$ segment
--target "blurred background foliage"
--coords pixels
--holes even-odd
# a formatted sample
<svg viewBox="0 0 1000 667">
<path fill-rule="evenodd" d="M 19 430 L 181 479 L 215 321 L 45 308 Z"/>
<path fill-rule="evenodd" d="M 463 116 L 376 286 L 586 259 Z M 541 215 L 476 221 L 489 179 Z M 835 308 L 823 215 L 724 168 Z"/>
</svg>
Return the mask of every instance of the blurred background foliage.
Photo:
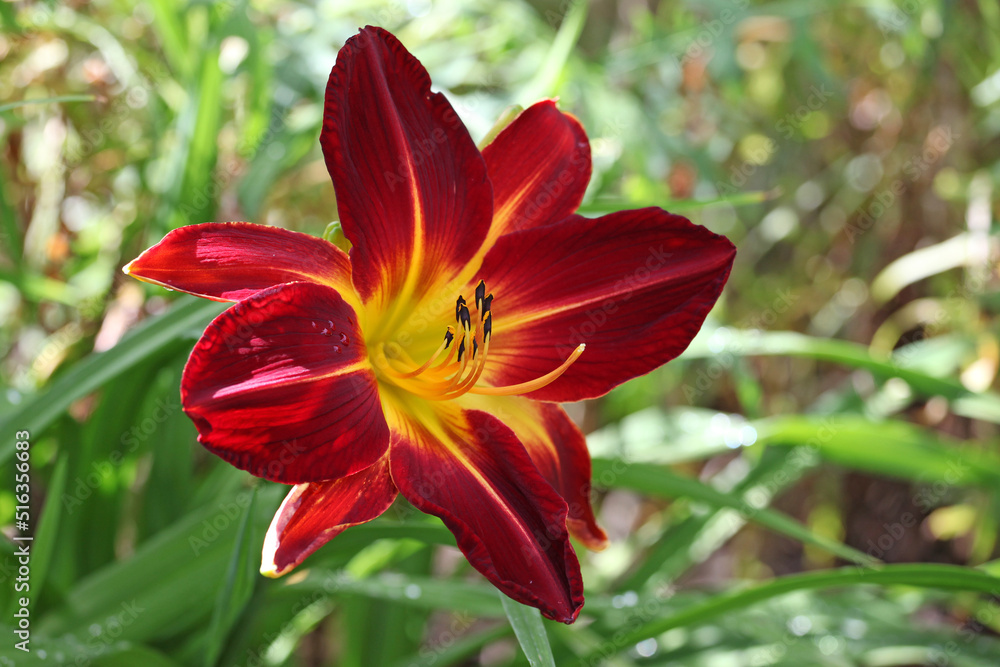
<svg viewBox="0 0 1000 667">
<path fill-rule="evenodd" d="M 144 1 L 59 2 L 0 2 L 0 344 L 2 350 L 0 525 L 14 535 L 13 433 L 29 429 L 32 443 L 32 654 L 13 650 L 15 560 L 11 541 L 2 540 L 3 665 L 527 665 L 498 596 L 461 558 L 440 522 L 401 507 L 332 541 L 294 575 L 273 582 L 257 575 L 262 534 L 285 488 L 255 480 L 201 450 L 178 402 L 179 373 L 194 342 L 219 305 L 183 298 L 124 277 L 119 268 L 175 226 L 214 220 L 251 220 L 320 235 L 337 212 L 318 144 L 324 85 L 340 45 L 364 23 L 386 26 L 419 57 L 479 140 L 506 106 L 553 95 L 582 121 L 591 136 L 595 170 L 583 213 L 661 204 L 730 237 L 740 249 L 726 293 L 684 357 L 591 403 L 567 406 L 590 435 L 599 515 L 614 543 L 599 555 L 580 551 L 588 596 L 582 618 L 574 627 L 543 624 L 556 665 L 998 665 L 1000 661 L 998 293 L 995 187 L 1000 179 L 1000 8 L 990 0 L 781 1 L 533 0 Z"/>
</svg>

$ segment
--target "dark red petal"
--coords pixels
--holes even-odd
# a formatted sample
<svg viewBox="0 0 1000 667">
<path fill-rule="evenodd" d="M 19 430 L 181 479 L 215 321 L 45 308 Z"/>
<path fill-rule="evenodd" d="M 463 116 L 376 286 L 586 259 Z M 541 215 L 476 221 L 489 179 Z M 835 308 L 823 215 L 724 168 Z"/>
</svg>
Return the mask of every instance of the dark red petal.
<svg viewBox="0 0 1000 667">
<path fill-rule="evenodd" d="M 522 603 L 538 607 L 546 617 L 568 623 L 574 621 L 583 603 L 582 581 L 577 560 L 566 531 L 566 504 L 542 477 L 511 430 L 495 418 L 479 411 L 460 411 L 444 403 L 418 420 L 398 411 L 386 410 L 393 432 L 390 459 L 392 477 L 400 492 L 420 510 L 440 517 L 455 535 L 458 544 L 470 563 L 505 594 Z"/>
<path fill-rule="evenodd" d="M 351 293 L 351 268 L 348 256 L 335 246 L 319 238 L 279 228 L 243 222 L 198 224 L 182 227 L 172 231 L 124 268 L 126 273 L 144 281 L 218 301 L 238 301 L 260 290 L 283 283 L 305 281 L 329 285 L 343 294 Z"/>
<path fill-rule="evenodd" d="M 430 79 L 424 68 L 391 34 L 379 28 L 368 27 L 349 40 L 341 50 L 327 86 L 321 144 L 336 191 L 343 230 L 350 241 L 354 283 L 365 302 L 377 297 L 384 304 L 401 293 L 417 297 L 457 276 L 485 239 L 492 216 L 492 191 L 482 157 L 460 119 L 442 94 L 430 92 Z"/>
<path fill-rule="evenodd" d="M 332 288 L 311 283 L 291 283 L 260 291 L 216 317 L 193 350 L 184 371 L 181 388 L 183 408 L 198 428 L 200 442 L 230 463 L 257 476 L 285 483 L 323 481 L 343 477 L 369 467 L 386 452 L 390 436 L 381 407 L 376 380 L 354 312 Z"/>
<path fill-rule="evenodd" d="M 512 233 L 502 237 L 484 259 L 481 276 L 495 296 L 492 306 L 493 334 L 484 380 L 497 387 L 530 381 L 557 368 L 579 344 L 587 344 L 584 353 L 559 379 L 527 395 L 540 401 L 573 401 L 600 396 L 626 380 L 645 374 L 680 354 L 689 344 L 719 296 L 728 277 L 735 254 L 735 247 L 725 238 L 658 208 L 646 208 L 589 219 L 573 216 L 557 224 Z"/>
<path fill-rule="evenodd" d="M 580 204 L 591 176 L 591 161 L 590 146 L 585 132 L 574 116 L 559 111 L 552 99 L 536 103 L 522 112 L 483 151 L 494 193 L 494 215 L 489 244 L 504 233 L 558 222 L 573 213 Z"/>
<path fill-rule="evenodd" d="M 481 409 L 496 417 L 509 427 L 524 446 L 538 470 L 568 504 L 567 525 L 571 534 L 592 550 L 603 550 L 608 544 L 607 535 L 597 524 L 590 501 L 591 487 L 591 462 L 584 435 L 562 408 L 554 404 L 535 401 L 521 397 L 467 396 L 463 400 L 464 405 Z"/>
<path fill-rule="evenodd" d="M 313 552 L 349 527 L 372 520 L 388 509 L 398 494 L 389 474 L 388 457 L 384 456 L 370 467 L 338 480 L 300 484 L 295 486 L 285 498 L 271 523 L 264 541 L 261 571 L 265 575 L 275 577 L 283 575 L 298 565 Z"/>
</svg>

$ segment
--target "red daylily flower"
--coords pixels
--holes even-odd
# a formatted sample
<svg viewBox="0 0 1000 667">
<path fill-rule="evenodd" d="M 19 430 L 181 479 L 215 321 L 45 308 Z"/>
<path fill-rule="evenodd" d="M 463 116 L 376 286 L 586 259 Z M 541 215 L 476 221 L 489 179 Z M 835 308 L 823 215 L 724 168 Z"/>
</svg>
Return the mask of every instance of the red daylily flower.
<svg viewBox="0 0 1000 667">
<path fill-rule="evenodd" d="M 589 219 L 575 215 L 592 171 L 588 139 L 577 121 L 546 100 L 521 112 L 481 153 L 443 94 L 430 92 L 430 79 L 421 64 L 388 32 L 368 26 L 343 46 L 328 82 L 321 144 L 338 199 L 343 232 L 352 245 L 349 255 L 325 240 L 277 228 L 243 223 L 191 225 L 174 231 L 127 266 L 125 272 L 145 281 L 215 300 L 237 302 L 210 324 L 188 360 L 181 387 L 183 408 L 197 426 L 200 442 L 212 452 L 259 477 L 295 485 L 280 507 L 265 538 L 262 573 L 283 575 L 344 529 L 380 516 L 400 493 L 414 506 L 445 521 L 470 563 L 505 594 L 569 624 L 583 605 L 582 579 L 569 533 L 594 550 L 608 542 L 590 507 L 590 461 L 583 435 L 556 403 L 593 398 L 674 358 L 688 345 L 724 287 L 736 251 L 728 240 L 655 207 Z"/>
</svg>

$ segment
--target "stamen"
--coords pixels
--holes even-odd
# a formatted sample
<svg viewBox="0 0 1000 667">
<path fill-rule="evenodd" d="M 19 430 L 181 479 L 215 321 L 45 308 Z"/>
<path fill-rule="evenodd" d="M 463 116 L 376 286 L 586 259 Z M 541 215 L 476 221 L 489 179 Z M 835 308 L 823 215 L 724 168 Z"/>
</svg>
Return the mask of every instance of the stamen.
<svg viewBox="0 0 1000 667">
<path fill-rule="evenodd" d="M 493 294 L 486 294 L 485 283 L 481 280 L 475 289 L 475 307 L 479 315 L 475 330 L 471 326 L 472 314 L 464 298 L 459 295 L 455 306 L 456 320 L 462 331 L 458 345 L 452 345 L 456 335 L 455 326 L 449 326 L 442 342 L 428 360 L 419 366 L 401 349 L 393 351 L 391 362 L 387 357 L 386 379 L 404 390 L 431 400 L 449 400 L 467 393 L 497 396 L 523 394 L 542 388 L 559 378 L 583 353 L 586 345 L 579 345 L 562 364 L 547 374 L 530 381 L 503 387 L 477 386 L 485 370 L 492 336 L 492 307 Z M 400 365 L 412 369 L 404 372 L 399 369 Z M 466 353 L 471 346 L 471 355 Z M 434 365 L 443 356 L 443 360 Z"/>
<path fill-rule="evenodd" d="M 559 377 L 576 361 L 586 348 L 586 344 L 580 344 L 560 366 L 546 375 L 524 383 L 502 387 L 473 387 L 469 389 L 469 393 L 499 396 L 524 394 L 541 388 L 548 385 Z"/>
<path fill-rule="evenodd" d="M 442 343 L 439 347 L 423 365 L 411 371 L 397 374 L 397 377 L 405 379 L 406 378 L 414 377 L 422 373 L 440 356 L 443 351 L 449 347 L 454 337 L 454 327 L 449 325 Z"/>
</svg>

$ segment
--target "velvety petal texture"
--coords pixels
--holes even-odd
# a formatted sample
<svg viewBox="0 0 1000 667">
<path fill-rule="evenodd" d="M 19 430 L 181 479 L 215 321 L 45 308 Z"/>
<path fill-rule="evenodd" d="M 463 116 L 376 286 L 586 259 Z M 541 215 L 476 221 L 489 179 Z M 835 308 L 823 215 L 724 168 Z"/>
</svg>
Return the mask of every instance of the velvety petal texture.
<svg viewBox="0 0 1000 667">
<path fill-rule="evenodd" d="M 573 116 L 558 110 L 553 100 L 545 100 L 532 105 L 517 116 L 483 151 L 494 193 L 494 214 L 493 223 L 485 245 L 489 248 L 499 236 L 507 233 L 557 222 L 575 212 L 582 200 L 591 175 L 591 155 L 589 141 L 583 129 Z"/>
<path fill-rule="evenodd" d="M 306 281 L 329 285 L 345 296 L 352 293 L 351 268 L 348 256 L 336 246 L 316 237 L 279 228 L 242 222 L 189 225 L 172 231 L 125 267 L 125 272 L 141 280 L 218 301 L 237 301 L 263 289 L 288 282 Z"/>
<path fill-rule="evenodd" d="M 401 493 L 418 509 L 441 518 L 456 537 L 458 545 L 472 565 L 503 592 L 514 599 L 539 608 L 545 617 L 569 623 L 575 620 L 583 603 L 582 581 L 577 560 L 566 531 L 566 504 L 542 477 L 511 430 L 493 416 L 477 411 L 460 411 L 442 406 L 433 413 L 413 415 L 413 411 L 388 410 L 393 437 L 390 458 L 392 478 Z"/>
<path fill-rule="evenodd" d="M 591 462 L 584 435 L 562 408 L 555 404 L 534 401 L 520 397 L 502 397 L 468 396 L 461 402 L 467 406 L 482 410 L 496 417 L 510 428 L 524 446 L 536 468 L 555 489 L 568 505 L 567 525 L 571 534 L 591 550 L 603 550 L 608 544 L 607 536 L 597 523 L 590 501 L 591 489 Z"/>
<path fill-rule="evenodd" d="M 336 191 L 343 230 L 351 244 L 354 283 L 366 303 L 374 298 L 386 306 L 395 298 L 419 298 L 432 289 L 456 277 L 479 248 L 489 228 L 492 214 L 492 190 L 482 157 L 460 119 L 444 96 L 430 91 L 430 78 L 421 64 L 387 31 L 369 27 L 348 41 L 339 54 L 327 86 L 321 144 Z"/>
<path fill-rule="evenodd" d="M 493 303 L 493 339 L 484 379 L 492 385 L 515 385 L 546 374 L 561 364 L 580 343 L 587 348 L 567 372 L 552 383 L 527 395 L 532 399 L 550 401 L 573 401 L 600 396 L 628 379 L 647 373 L 674 358 L 687 347 L 716 301 L 728 277 L 736 250 L 727 239 L 659 208 L 646 208 L 589 219 L 575 215 L 557 224 L 502 235 L 486 257 L 480 274 L 496 297 Z"/>
<path fill-rule="evenodd" d="M 264 541 L 261 573 L 275 578 L 285 574 L 324 544 L 349 527 L 372 520 L 388 509 L 398 495 L 390 477 L 387 455 L 385 456 L 368 468 L 336 480 L 295 485 L 282 503 L 271 523 Z"/>
<path fill-rule="evenodd" d="M 375 377 L 354 312 L 332 288 L 311 283 L 290 283 L 258 292 L 219 315 L 210 325 L 194 349 L 185 368 L 181 387 L 183 408 L 198 428 L 200 442 L 230 463 L 257 476 L 284 483 L 318 482 L 343 477 L 372 466 L 386 451 L 390 437 L 381 408 Z"/>
</svg>

